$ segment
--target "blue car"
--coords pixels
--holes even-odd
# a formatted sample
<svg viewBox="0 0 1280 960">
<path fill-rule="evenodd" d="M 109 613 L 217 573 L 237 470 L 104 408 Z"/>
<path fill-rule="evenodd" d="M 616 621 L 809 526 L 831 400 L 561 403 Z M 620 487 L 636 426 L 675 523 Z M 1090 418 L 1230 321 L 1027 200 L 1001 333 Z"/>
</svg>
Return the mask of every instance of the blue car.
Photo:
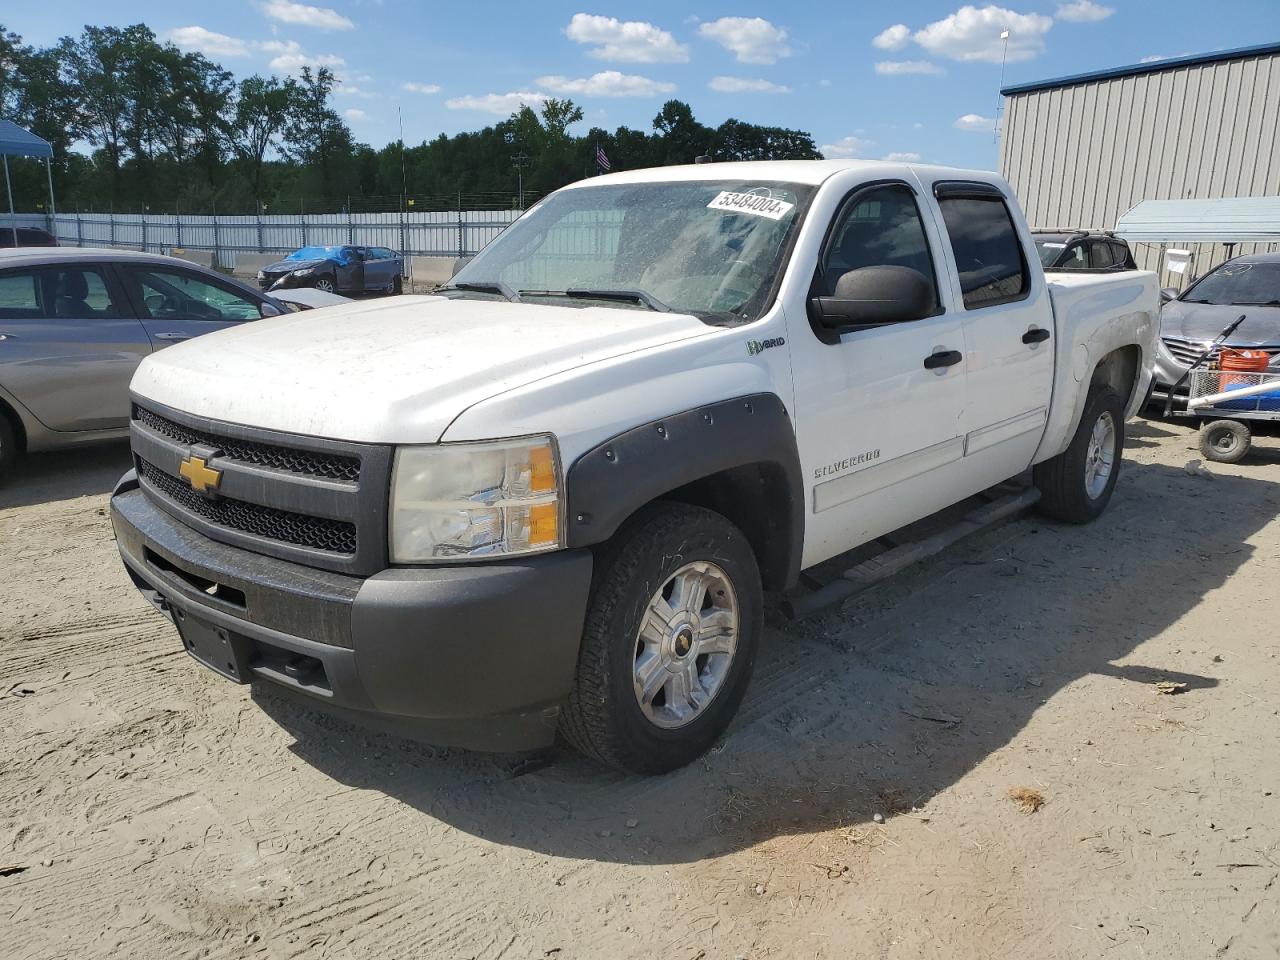
<svg viewBox="0 0 1280 960">
<path fill-rule="evenodd" d="M 308 246 L 298 249 L 281 260 L 264 267 L 256 276 L 261 288 L 266 291 L 296 287 L 309 287 L 328 292 L 346 294 L 376 293 L 401 294 L 404 272 L 404 258 L 388 248 L 345 245 L 335 246 Z"/>
</svg>

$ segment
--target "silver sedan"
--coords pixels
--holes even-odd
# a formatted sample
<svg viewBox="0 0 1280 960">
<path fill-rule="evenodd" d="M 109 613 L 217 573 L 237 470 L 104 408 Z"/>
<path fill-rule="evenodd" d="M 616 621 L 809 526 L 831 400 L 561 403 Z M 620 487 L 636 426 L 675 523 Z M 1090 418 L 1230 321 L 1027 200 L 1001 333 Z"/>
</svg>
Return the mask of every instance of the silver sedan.
<svg viewBox="0 0 1280 960">
<path fill-rule="evenodd" d="M 147 355 L 170 344 L 238 324 L 288 312 L 287 305 L 237 281 L 181 259 L 128 251 L 67 247 L 0 249 L 0 477 L 13 467 L 22 452 L 47 450 L 127 436 L 130 415 L 129 384 L 137 365 Z"/>
</svg>

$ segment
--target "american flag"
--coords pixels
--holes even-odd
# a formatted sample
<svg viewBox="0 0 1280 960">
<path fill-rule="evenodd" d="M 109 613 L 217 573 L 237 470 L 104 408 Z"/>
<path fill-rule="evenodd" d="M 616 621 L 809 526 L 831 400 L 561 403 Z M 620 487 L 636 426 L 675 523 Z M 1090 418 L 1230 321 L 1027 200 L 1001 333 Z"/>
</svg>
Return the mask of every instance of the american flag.
<svg viewBox="0 0 1280 960">
<path fill-rule="evenodd" d="M 603 148 L 597 142 L 596 147 L 596 160 L 598 168 L 601 172 L 608 172 L 611 168 L 611 164 Z"/>
</svg>

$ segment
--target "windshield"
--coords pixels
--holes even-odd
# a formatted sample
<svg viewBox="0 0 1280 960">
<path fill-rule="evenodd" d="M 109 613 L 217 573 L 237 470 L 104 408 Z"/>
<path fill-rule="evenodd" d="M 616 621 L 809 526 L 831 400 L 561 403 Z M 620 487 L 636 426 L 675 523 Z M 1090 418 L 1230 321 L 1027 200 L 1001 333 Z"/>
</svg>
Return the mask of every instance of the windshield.
<svg viewBox="0 0 1280 960">
<path fill-rule="evenodd" d="M 796 183 L 737 181 L 684 181 L 579 187 L 560 191 L 543 200 L 492 242 L 457 275 L 449 286 L 471 288 L 451 295 L 504 295 L 528 302 L 566 302 L 633 309 L 663 309 L 692 314 L 714 325 L 754 321 L 767 308 L 773 286 L 813 188 Z"/>
<path fill-rule="evenodd" d="M 1034 235 L 1033 238 L 1042 266 L 1047 267 L 1053 265 L 1067 245 L 1067 237 L 1058 235 Z"/>
<path fill-rule="evenodd" d="M 336 258 L 340 257 L 345 248 L 341 246 L 306 246 L 295 251 L 286 257 L 287 260 L 319 260 Z"/>
<path fill-rule="evenodd" d="M 1196 302 L 1220 305 L 1272 304 L 1280 305 L 1280 262 L 1251 262 L 1231 261 L 1220 266 L 1193 285 L 1181 299 L 1187 302 Z"/>
</svg>

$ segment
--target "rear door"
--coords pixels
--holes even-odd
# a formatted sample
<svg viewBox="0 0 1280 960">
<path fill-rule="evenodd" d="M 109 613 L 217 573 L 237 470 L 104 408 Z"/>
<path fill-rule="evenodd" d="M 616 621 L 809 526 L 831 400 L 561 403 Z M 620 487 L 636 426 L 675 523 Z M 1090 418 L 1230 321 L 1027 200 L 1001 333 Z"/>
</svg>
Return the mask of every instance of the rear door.
<svg viewBox="0 0 1280 960">
<path fill-rule="evenodd" d="M 197 272 L 161 264 L 122 264 L 119 269 L 130 297 L 145 329 L 156 349 L 279 312 L 262 298 L 240 288 Z"/>
<path fill-rule="evenodd" d="M 965 369 L 961 317 L 938 290 L 934 250 L 939 249 L 931 218 L 922 213 L 918 191 L 905 182 L 890 181 L 859 187 L 843 199 L 822 249 L 812 287 L 813 294 L 829 295 L 844 272 L 877 265 L 906 266 L 922 274 L 935 290 L 935 310 L 922 319 L 821 336 L 801 316 L 787 341 L 792 357 L 797 416 L 797 441 L 810 494 L 803 563 L 806 567 L 897 528 L 969 492 L 950 493 L 963 485 L 955 473 L 962 456 L 961 424 L 965 405 Z"/>
<path fill-rule="evenodd" d="M 989 485 L 1019 474 L 1029 466 L 1045 427 L 1053 373 L 1053 312 L 1042 270 L 1030 268 L 1035 261 L 1034 248 L 1023 242 L 1025 232 L 1019 230 L 1020 216 L 995 185 L 952 181 L 936 183 L 934 189 L 955 264 L 955 291 L 962 306 L 968 381 L 967 400 L 962 423 L 965 459 L 972 462 L 972 475 Z"/>
<path fill-rule="evenodd" d="M 128 385 L 139 362 L 153 350 L 148 336 L 129 306 L 110 267 L 104 264 L 72 264 L 10 270 L 0 273 L 0 383 L 49 429 L 72 432 L 116 428 L 127 425 L 129 413 Z"/>
</svg>

